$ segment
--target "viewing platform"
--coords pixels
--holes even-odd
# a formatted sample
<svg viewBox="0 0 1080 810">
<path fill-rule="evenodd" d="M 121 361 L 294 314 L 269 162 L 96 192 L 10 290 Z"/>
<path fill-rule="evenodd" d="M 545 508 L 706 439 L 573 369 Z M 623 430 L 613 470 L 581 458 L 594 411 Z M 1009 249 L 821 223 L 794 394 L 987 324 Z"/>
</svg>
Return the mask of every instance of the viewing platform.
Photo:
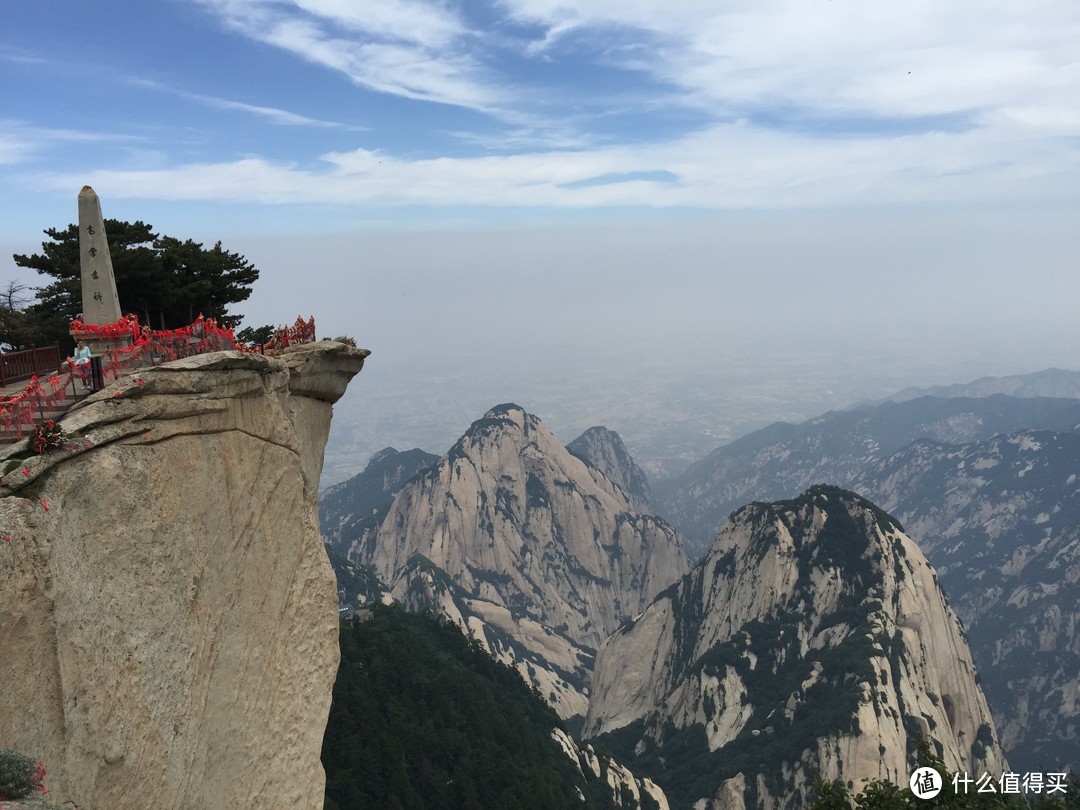
<svg viewBox="0 0 1080 810">
<path fill-rule="evenodd" d="M 0 354 L 0 444 L 16 441 L 31 431 L 35 422 L 47 418 L 56 418 L 93 391 L 84 386 L 82 376 L 66 365 L 58 344 Z"/>
<path fill-rule="evenodd" d="M 71 407 L 115 380 L 120 374 L 199 354 L 225 350 L 233 350 L 274 354 L 287 346 L 315 342 L 315 318 L 305 321 L 299 316 L 293 326 L 278 328 L 270 343 L 258 345 L 238 344 L 231 329 L 222 328 L 212 319 L 200 318 L 189 326 L 173 330 L 151 330 L 139 326 L 133 318 L 122 318 L 114 324 L 91 326 L 78 321 L 72 323 L 72 335 L 97 345 L 113 347 L 91 357 L 90 364 L 79 368 L 70 358 L 61 358 L 58 346 L 0 355 L 0 368 L 22 370 L 9 372 L 6 384 L 0 386 L 0 444 L 9 444 L 30 435 L 43 419 L 60 419 Z M 125 346 L 119 337 L 130 337 Z"/>
<path fill-rule="evenodd" d="M 134 315 L 122 315 L 100 201 L 91 187 L 84 186 L 78 196 L 78 228 L 82 311 L 70 324 L 69 334 L 79 345 L 79 359 L 62 355 L 59 344 L 0 354 L 0 445 L 15 442 L 31 434 L 46 420 L 57 420 L 73 406 L 113 382 L 121 374 L 189 356 L 225 350 L 273 353 L 288 346 L 315 341 L 315 320 L 298 318 L 292 326 L 279 327 L 265 345 L 238 344 L 231 329 L 219 325 L 215 318 L 199 316 L 188 326 L 172 329 L 152 330 Z"/>
</svg>

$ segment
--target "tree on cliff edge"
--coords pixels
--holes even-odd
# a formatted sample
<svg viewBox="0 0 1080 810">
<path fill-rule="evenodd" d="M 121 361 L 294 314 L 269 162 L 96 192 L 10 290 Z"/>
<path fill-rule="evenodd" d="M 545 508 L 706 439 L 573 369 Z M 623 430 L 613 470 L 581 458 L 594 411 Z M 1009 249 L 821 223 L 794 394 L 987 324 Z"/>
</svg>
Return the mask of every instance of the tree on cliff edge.
<svg viewBox="0 0 1080 810">
<path fill-rule="evenodd" d="M 226 251 L 219 242 L 208 249 L 190 239 L 185 241 L 154 233 L 151 225 L 138 221 L 131 223 L 107 218 L 105 224 L 121 310 L 138 314 L 142 323 L 161 329 L 177 328 L 192 323 L 200 313 L 231 327 L 239 323 L 243 315 L 229 313 L 228 306 L 248 299 L 260 272 L 240 254 Z M 33 339 L 39 343 L 68 342 L 68 323 L 82 311 L 78 229 L 73 223 L 63 230 L 51 228 L 44 231 L 50 241 L 43 242 L 41 254 L 14 255 L 15 265 L 29 268 L 52 278 L 52 282 L 37 291 L 37 302 L 25 310 L 35 327 Z"/>
</svg>

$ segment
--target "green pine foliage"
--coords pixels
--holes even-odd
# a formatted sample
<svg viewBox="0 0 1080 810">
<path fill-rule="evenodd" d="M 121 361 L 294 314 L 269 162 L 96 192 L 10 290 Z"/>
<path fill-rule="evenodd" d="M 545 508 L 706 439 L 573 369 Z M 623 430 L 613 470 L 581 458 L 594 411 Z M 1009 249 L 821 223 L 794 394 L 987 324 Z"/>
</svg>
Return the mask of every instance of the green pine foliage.
<svg viewBox="0 0 1080 810">
<path fill-rule="evenodd" d="M 230 327 L 239 323 L 243 316 L 230 312 L 230 305 L 247 300 L 260 273 L 243 255 L 225 250 L 220 242 L 207 249 L 203 244 L 155 233 L 150 224 L 106 219 L 105 226 L 121 311 L 137 313 L 142 323 L 156 329 L 172 329 L 190 325 L 200 313 Z M 23 288 L 9 286 L 6 294 L 0 292 L 0 342 L 16 348 L 59 341 L 66 351 L 71 345 L 68 333 L 70 321 L 82 311 L 78 227 L 72 223 L 65 228 L 46 228 L 41 254 L 13 255 L 15 265 L 34 270 L 52 280 L 36 291 L 37 302 L 24 308 Z"/>
<path fill-rule="evenodd" d="M 326 807 L 339 809 L 386 808 L 413 810 L 512 808 L 605 808 L 614 806 L 605 780 L 587 782 L 578 767 L 551 738 L 552 729 L 563 726 L 554 711 L 510 668 L 492 659 L 475 640 L 468 640 L 454 624 L 376 604 L 341 626 L 341 660 L 322 755 L 327 778 Z"/>
<path fill-rule="evenodd" d="M 0 800 L 13 800 L 27 796 L 39 789 L 40 781 L 40 774 L 37 763 L 31 758 L 11 749 L 0 749 Z"/>
<path fill-rule="evenodd" d="M 869 783 L 858 795 L 852 796 L 848 788 L 840 782 L 817 782 L 814 787 L 815 800 L 809 810 L 914 810 L 918 808 L 950 810 L 1080 810 L 1080 780 L 1074 775 L 1070 775 L 1065 793 L 1035 795 L 979 793 L 975 786 L 955 788 L 953 782 L 954 774 L 947 769 L 940 757 L 935 754 L 926 738 L 920 738 L 916 744 L 918 765 L 934 768 L 943 777 L 941 793 L 932 798 L 924 799 L 916 798 L 908 786 L 898 786 L 886 780 L 876 780 Z"/>
</svg>

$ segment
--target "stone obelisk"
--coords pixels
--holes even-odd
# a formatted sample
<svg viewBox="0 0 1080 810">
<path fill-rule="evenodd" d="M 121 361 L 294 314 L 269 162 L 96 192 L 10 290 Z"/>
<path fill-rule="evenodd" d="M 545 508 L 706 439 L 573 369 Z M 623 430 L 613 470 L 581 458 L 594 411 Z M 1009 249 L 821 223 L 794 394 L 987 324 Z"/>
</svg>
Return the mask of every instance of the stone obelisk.
<svg viewBox="0 0 1080 810">
<path fill-rule="evenodd" d="M 90 186 L 84 186 L 78 196 L 78 216 L 83 323 L 89 326 L 98 326 L 114 324 L 122 317 L 99 197 Z M 104 336 L 83 336 L 72 333 L 74 338 L 85 340 L 94 356 L 132 344 L 132 336 L 126 333 L 112 337 Z"/>
<path fill-rule="evenodd" d="M 104 224 L 99 197 L 90 186 L 84 186 L 78 196 L 78 216 L 83 315 L 82 321 L 89 325 L 101 325 L 117 323 L 121 316 L 113 269 Z"/>
</svg>

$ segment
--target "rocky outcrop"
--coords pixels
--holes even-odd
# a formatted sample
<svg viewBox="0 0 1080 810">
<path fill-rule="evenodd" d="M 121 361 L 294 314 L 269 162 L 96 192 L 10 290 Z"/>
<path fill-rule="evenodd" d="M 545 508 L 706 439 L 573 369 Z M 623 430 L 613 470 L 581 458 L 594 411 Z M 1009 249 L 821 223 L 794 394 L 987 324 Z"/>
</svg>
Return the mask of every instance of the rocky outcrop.
<svg viewBox="0 0 1080 810">
<path fill-rule="evenodd" d="M 401 488 L 375 536 L 353 553 L 355 561 L 372 566 L 380 579 L 389 584 L 395 599 L 416 610 L 429 606 L 458 621 L 502 660 L 514 663 L 564 717 L 584 714 L 595 647 L 626 618 L 635 614 L 688 569 L 676 532 L 658 517 L 637 512 L 625 490 L 563 447 L 539 419 L 513 404 L 491 409 L 435 464 Z"/>
<path fill-rule="evenodd" d="M 388 447 L 372 455 L 363 471 L 346 481 L 327 488 L 319 495 L 319 510 L 320 526 L 326 543 L 335 552 L 347 558 L 353 546 L 362 546 L 383 520 L 397 491 L 419 471 L 432 465 L 439 457 L 416 448 L 408 451 L 399 451 L 392 447 Z"/>
<path fill-rule="evenodd" d="M 920 733 L 930 737 L 950 767 L 976 774 L 1007 769 L 959 622 L 948 605 L 925 558 L 896 521 L 861 497 L 837 488 L 820 486 L 793 500 L 746 506 L 725 522 L 705 560 L 605 643 L 598 655 L 585 736 L 602 735 L 601 743 L 638 774 L 648 775 L 664 788 L 673 807 L 731 808 L 795 808 L 807 806 L 808 789 L 815 778 L 841 779 L 858 787 L 864 779 L 887 779 L 905 785 L 910 769 L 908 742 Z"/>
<path fill-rule="evenodd" d="M 281 359 L 229 352 L 199 356 L 129 374 L 70 412 L 61 424 L 73 437 L 64 448 L 42 456 L 20 455 L 26 445 L 6 451 L 0 506 L 0 723 L 6 743 L 44 760 L 55 800 L 76 799 L 85 810 L 216 807 L 322 807 L 323 779 L 320 751 L 338 659 L 335 586 L 318 531 L 315 499 L 332 406 L 369 353 L 330 342 L 291 349 Z"/>
<path fill-rule="evenodd" d="M 610 789 L 611 806 L 636 810 L 640 808 L 655 808 L 659 810 L 669 810 L 669 805 L 663 791 L 650 779 L 637 777 L 625 767 L 607 755 L 597 751 L 589 744 L 579 745 L 565 730 L 554 728 L 551 736 L 564 752 L 577 766 L 587 780 L 603 779 Z"/>
<path fill-rule="evenodd" d="M 388 587 L 380 580 L 370 566 L 355 563 L 340 555 L 327 546 L 327 555 L 337 581 L 338 590 L 339 612 L 344 619 L 363 606 L 376 603 L 387 605 L 393 603 Z"/>
<path fill-rule="evenodd" d="M 633 459 L 617 433 L 605 427 L 598 426 L 590 428 L 566 447 L 569 451 L 623 490 L 632 506 L 639 512 L 653 512 L 651 489 L 646 475 Z"/>
<path fill-rule="evenodd" d="M 1028 430 L 968 445 L 948 445 L 927 441 L 918 442 L 871 467 L 852 485 L 901 519 L 939 572 L 942 586 L 963 622 L 1010 762 L 1018 772 L 1048 769 L 1060 772 L 1080 768 L 1080 520 L 1080 434 Z"/>
</svg>

